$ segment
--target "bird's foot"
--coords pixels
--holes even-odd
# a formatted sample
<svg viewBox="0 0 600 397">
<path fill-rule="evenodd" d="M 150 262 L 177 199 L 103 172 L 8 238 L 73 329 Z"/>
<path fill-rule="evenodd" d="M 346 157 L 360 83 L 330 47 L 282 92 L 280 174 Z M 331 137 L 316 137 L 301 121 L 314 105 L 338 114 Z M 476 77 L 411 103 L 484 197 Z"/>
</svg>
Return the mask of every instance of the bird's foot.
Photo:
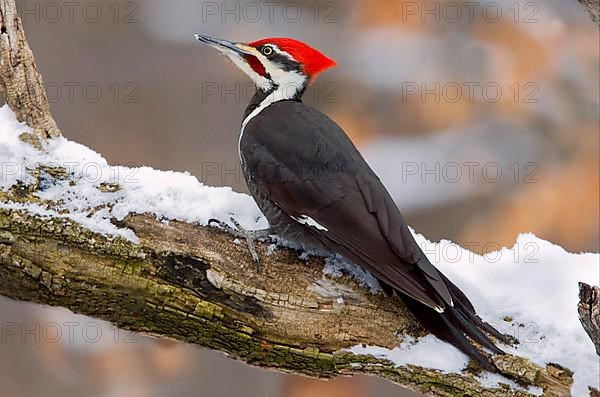
<svg viewBox="0 0 600 397">
<path fill-rule="evenodd" d="M 230 220 L 235 227 L 232 227 L 225 222 L 215 219 L 211 219 L 207 222 L 209 226 L 215 224 L 222 229 L 234 236 L 245 240 L 251 256 L 256 265 L 257 272 L 260 272 L 261 263 L 260 258 L 257 252 L 254 244 L 256 240 L 263 241 L 261 240 L 273 241 L 270 235 L 270 229 L 247 230 L 240 225 L 235 218 L 231 217 Z"/>
</svg>

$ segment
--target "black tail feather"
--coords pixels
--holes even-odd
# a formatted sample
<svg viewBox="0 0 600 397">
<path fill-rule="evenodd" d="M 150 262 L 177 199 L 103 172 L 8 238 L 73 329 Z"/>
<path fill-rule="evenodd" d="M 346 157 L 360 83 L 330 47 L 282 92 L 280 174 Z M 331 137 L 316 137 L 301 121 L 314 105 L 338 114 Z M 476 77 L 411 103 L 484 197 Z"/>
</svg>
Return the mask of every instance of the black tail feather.
<svg viewBox="0 0 600 397">
<path fill-rule="evenodd" d="M 481 319 L 476 313 L 472 304 L 462 291 L 444 275 L 440 273 L 441 276 L 447 286 L 453 297 L 454 306 L 467 318 L 465 319 L 472 321 L 479 329 L 505 343 L 510 344 L 512 343 L 511 339 L 499 332 L 491 325 Z"/>
<path fill-rule="evenodd" d="M 504 354 L 504 352 L 497 347 L 495 345 L 481 330 L 474 321 L 470 321 L 465 316 L 461 310 L 453 307 L 448 307 L 447 310 L 449 319 L 455 326 L 463 331 L 469 337 L 496 354 Z"/>
<path fill-rule="evenodd" d="M 452 298 L 453 306 L 447 306 L 444 312 L 440 313 L 433 309 L 407 296 L 380 280 L 382 288 L 386 294 L 391 296 L 394 290 L 401 297 L 409 309 L 417 319 L 430 333 L 451 344 L 476 361 L 487 370 L 494 371 L 495 367 L 489 358 L 480 353 L 472 344 L 468 337 L 495 354 L 506 354 L 496 346 L 489 336 L 493 337 L 507 344 L 515 343 L 511 338 L 502 334 L 491 325 L 481 319 L 476 313 L 475 308 L 463 292 L 443 274 L 439 273 Z"/>
<path fill-rule="evenodd" d="M 409 309 L 427 330 L 439 338 L 451 344 L 476 361 L 484 368 L 491 371 L 495 369 L 493 363 L 473 346 L 467 337 L 472 339 L 495 354 L 504 354 L 504 352 L 496 346 L 486 333 L 503 341 L 505 340 L 504 336 L 477 316 L 471 303 L 461 291 L 453 284 L 449 280 L 445 279 L 453 298 L 453 306 L 448 306 L 442 314 L 417 301 L 402 295 L 402 298 Z"/>
<path fill-rule="evenodd" d="M 469 341 L 459 329 L 443 314 L 441 318 L 448 332 L 447 334 L 444 334 L 440 337 L 450 343 L 478 362 L 484 369 L 491 371 L 496 369 L 489 359 L 482 355 Z"/>
</svg>

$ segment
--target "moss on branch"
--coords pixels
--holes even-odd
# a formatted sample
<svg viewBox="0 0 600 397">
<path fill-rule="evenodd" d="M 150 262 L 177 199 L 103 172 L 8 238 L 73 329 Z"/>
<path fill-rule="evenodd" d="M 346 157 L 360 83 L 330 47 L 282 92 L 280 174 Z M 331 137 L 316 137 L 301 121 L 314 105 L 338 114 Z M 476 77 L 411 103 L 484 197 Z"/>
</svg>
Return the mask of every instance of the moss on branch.
<svg viewBox="0 0 600 397">
<path fill-rule="evenodd" d="M 231 237 L 217 230 L 175 221 L 162 222 L 149 215 L 132 215 L 120 222 L 119 226 L 132 228 L 140 240 L 139 245 L 118 237 L 108 237 L 94 233 L 69 220 L 37 216 L 20 210 L 0 209 L 0 294 L 13 298 L 68 308 L 75 312 L 107 320 L 124 329 L 175 339 L 222 351 L 249 364 L 318 377 L 330 377 L 363 373 L 380 376 L 408 387 L 435 396 L 475 395 L 490 396 L 525 396 L 530 394 L 510 387 L 485 388 L 473 373 L 447 374 L 435 370 L 408 365 L 399 367 L 388 361 L 365 355 L 357 355 L 339 350 L 361 343 L 393 348 L 408 336 L 420 336 L 423 332 L 399 300 L 372 294 L 350 278 L 326 279 L 322 273 L 323 260 L 314 258 L 305 263 L 298 259 L 296 252 L 281 248 L 268 256 L 265 245 L 258 247 L 264 260 L 262 273 L 257 273 L 244 246 L 235 244 Z M 545 388 L 549 395 L 567 395 L 572 379 L 554 366 L 540 368 L 521 358 L 506 356 L 496 359 L 500 372 L 526 386 L 533 385 Z M 339 295 L 344 295 L 344 303 L 337 303 Z"/>
</svg>

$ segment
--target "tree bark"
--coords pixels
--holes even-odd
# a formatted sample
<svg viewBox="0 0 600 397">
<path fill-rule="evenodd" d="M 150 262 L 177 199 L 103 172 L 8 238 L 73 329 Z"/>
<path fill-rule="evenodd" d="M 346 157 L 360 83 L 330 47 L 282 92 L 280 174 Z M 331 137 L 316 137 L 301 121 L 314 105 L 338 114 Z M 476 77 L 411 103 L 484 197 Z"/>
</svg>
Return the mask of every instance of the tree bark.
<svg viewBox="0 0 600 397">
<path fill-rule="evenodd" d="M 600 356 L 600 288 L 596 286 L 591 286 L 585 283 L 579 282 L 579 293 L 580 301 L 578 305 L 578 311 L 580 320 L 584 329 L 591 339 L 594 344 L 596 349 L 596 353 Z"/>
<path fill-rule="evenodd" d="M 0 93 L 16 115 L 18 121 L 27 123 L 36 133 L 38 137 L 44 140 L 50 137 L 60 136 L 60 132 L 50 112 L 47 96 L 41 76 L 38 72 L 31 50 L 26 40 L 21 20 L 17 14 L 14 0 L 0 0 L 0 77 Z"/>
<path fill-rule="evenodd" d="M 366 355 L 357 355 L 342 350 L 360 343 L 392 348 L 409 336 L 422 336 L 424 332 L 399 299 L 372 294 L 351 278 L 329 279 L 322 274 L 323 260 L 316 258 L 303 262 L 294 251 L 281 248 L 270 254 L 266 244 L 257 244 L 263 262 L 262 271 L 258 274 L 245 246 L 235 244 L 230 236 L 218 230 L 176 221 L 163 222 L 150 215 L 129 215 L 119 225 L 134 230 L 140 241 L 136 244 L 122 238 L 99 235 L 67 219 L 42 217 L 23 210 L 12 210 L 0 207 L 0 294 L 10 298 L 68 308 L 75 312 L 110 321 L 125 329 L 196 344 L 221 351 L 252 365 L 323 378 L 362 373 L 378 376 L 431 396 L 530 396 L 528 392 L 511 386 L 485 387 L 477 377 L 476 367 L 462 373 L 447 373 L 411 365 L 396 366 L 390 361 Z M 21 138 L 40 149 L 44 140 L 61 135 L 51 115 L 43 84 L 25 37 L 13 0 L 0 0 L 0 86 L 8 104 L 20 120 L 32 127 L 34 135 L 23 134 Z M 506 355 L 493 358 L 499 372 L 523 386 L 543 387 L 546 395 L 568 396 L 573 374 L 555 363 L 542 368 L 518 356 Z M 37 184 L 0 193 L 0 203 L 40 201 L 34 196 Z M 50 176 L 58 180 L 64 176 L 64 170 L 54 168 Z"/>
<path fill-rule="evenodd" d="M 600 2 L 597 0 L 578 0 L 578 1 L 583 7 L 588 15 L 592 20 L 594 23 L 600 27 L 599 23 L 600 17 Z"/>
<path fill-rule="evenodd" d="M 258 273 L 244 245 L 236 245 L 230 236 L 218 230 L 174 221 L 162 222 L 149 215 L 130 215 L 119 225 L 133 229 L 140 240 L 140 244 L 96 234 L 68 220 L 42 218 L 24 211 L 0 209 L 0 294 L 14 299 L 31 301 L 68 308 L 75 312 L 110 321 L 124 329 L 185 341 L 225 352 L 235 358 L 254 365 L 317 377 L 329 377 L 359 373 L 376 375 L 432 396 L 477 395 L 482 396 L 526 396 L 531 394 L 510 388 L 490 388 L 483 386 L 473 373 L 447 374 L 435 370 L 408 365 L 399 367 L 386 360 L 339 351 L 361 343 L 393 348 L 408 336 L 419 336 L 424 332 L 408 312 L 400 300 L 372 294 L 349 278 L 330 280 L 322 275 L 323 260 L 316 258 L 303 263 L 296 252 L 280 248 L 269 256 L 265 244 L 257 247 L 263 260 L 262 272 Z M 508 355 L 495 357 L 494 361 L 501 373 L 523 384 L 542 387 L 550 395 L 567 396 L 572 382 L 571 372 L 556 365 L 540 368 L 522 358 Z M 343 304 L 336 299 L 343 294 Z"/>
</svg>

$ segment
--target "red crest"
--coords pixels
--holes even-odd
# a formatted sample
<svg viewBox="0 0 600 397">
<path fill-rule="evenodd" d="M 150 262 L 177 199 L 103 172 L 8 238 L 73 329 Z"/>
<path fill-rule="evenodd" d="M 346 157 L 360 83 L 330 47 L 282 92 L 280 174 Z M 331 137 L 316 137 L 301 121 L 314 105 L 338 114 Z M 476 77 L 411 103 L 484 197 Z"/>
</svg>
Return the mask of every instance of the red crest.
<svg viewBox="0 0 600 397">
<path fill-rule="evenodd" d="M 292 56 L 296 61 L 303 65 L 304 71 L 311 81 L 314 81 L 319 74 L 328 69 L 338 64 L 332 59 L 323 54 L 319 51 L 300 41 L 289 38 L 267 38 L 250 43 L 249 44 L 250 46 L 255 47 L 266 44 L 274 44 L 281 50 L 286 52 Z M 254 65 L 251 64 L 254 70 Z"/>
</svg>

